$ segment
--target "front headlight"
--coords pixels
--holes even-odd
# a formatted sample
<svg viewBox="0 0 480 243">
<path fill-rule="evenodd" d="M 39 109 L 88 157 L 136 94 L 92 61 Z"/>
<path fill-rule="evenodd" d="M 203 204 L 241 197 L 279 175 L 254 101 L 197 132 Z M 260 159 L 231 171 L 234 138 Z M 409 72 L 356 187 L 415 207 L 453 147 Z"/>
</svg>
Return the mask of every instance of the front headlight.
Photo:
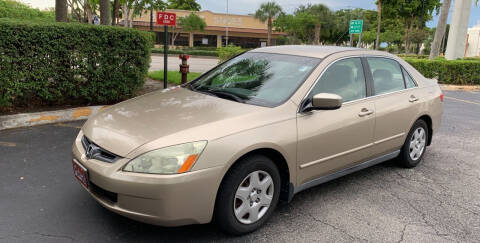
<svg viewBox="0 0 480 243">
<path fill-rule="evenodd" d="M 163 148 L 151 151 L 141 155 L 129 162 L 123 169 L 123 171 L 141 173 L 164 174 L 170 174 L 183 173 L 189 171 L 205 147 L 207 143 L 206 141 L 199 141 L 197 142 L 187 143 Z"/>
</svg>

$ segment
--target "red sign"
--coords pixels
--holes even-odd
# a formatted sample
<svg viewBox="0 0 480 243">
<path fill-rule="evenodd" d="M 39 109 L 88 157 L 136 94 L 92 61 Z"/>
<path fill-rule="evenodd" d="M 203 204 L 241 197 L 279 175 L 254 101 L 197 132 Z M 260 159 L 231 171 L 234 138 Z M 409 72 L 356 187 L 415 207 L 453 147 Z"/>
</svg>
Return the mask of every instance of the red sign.
<svg viewBox="0 0 480 243">
<path fill-rule="evenodd" d="M 161 12 L 157 12 L 157 24 L 161 25 L 174 26 L 176 25 L 176 14 L 174 13 Z"/>
</svg>

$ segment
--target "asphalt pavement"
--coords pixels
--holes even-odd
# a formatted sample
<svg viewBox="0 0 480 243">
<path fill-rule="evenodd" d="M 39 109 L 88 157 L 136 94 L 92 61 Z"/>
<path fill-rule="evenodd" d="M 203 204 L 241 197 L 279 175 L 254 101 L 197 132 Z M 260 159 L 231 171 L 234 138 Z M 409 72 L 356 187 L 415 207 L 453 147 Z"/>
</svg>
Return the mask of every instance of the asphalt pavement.
<svg viewBox="0 0 480 243">
<path fill-rule="evenodd" d="M 0 136 L 0 242 L 131 242 L 202 241 L 331 242 L 365 242 L 478 242 L 480 238 L 480 92 L 446 92 L 442 126 L 428 149 L 423 162 L 416 169 L 401 169 L 391 161 L 366 169 L 299 193 L 290 204 L 280 205 L 269 222 L 259 230 L 243 237 L 232 237 L 221 232 L 213 224 L 166 228 L 148 225 L 136 222 L 110 212 L 103 208 L 90 197 L 73 177 L 71 165 L 71 145 L 83 122 L 65 123 L 1 131 Z"/>
<path fill-rule="evenodd" d="M 218 58 L 214 57 L 194 57 L 196 56 L 188 58 L 188 63 L 190 66 L 190 72 L 198 72 L 202 73 L 211 69 L 218 64 Z M 164 70 L 164 59 L 163 55 L 154 54 L 151 58 L 151 62 L 149 71 Z M 181 61 L 178 57 L 173 55 L 169 55 L 167 61 L 168 71 L 179 71 L 179 65 Z"/>
</svg>

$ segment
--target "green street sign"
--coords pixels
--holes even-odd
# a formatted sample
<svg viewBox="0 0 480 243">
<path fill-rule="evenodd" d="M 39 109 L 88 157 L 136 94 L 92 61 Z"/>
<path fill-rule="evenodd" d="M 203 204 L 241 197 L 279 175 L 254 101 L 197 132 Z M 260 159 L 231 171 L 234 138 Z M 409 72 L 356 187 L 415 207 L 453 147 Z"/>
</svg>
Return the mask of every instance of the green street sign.
<svg viewBox="0 0 480 243">
<path fill-rule="evenodd" d="M 350 21 L 349 34 L 358 34 L 362 33 L 363 25 L 363 20 L 352 20 Z"/>
</svg>

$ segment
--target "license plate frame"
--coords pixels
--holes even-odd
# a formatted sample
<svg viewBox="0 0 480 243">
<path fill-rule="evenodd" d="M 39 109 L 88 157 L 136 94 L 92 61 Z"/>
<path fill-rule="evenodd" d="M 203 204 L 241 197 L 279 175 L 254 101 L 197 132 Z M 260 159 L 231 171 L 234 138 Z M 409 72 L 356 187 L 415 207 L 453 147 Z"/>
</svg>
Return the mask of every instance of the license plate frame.
<svg viewBox="0 0 480 243">
<path fill-rule="evenodd" d="M 74 158 L 72 161 L 73 171 L 74 177 L 79 181 L 81 185 L 87 189 L 89 188 L 89 183 L 88 172 L 87 168 L 86 168 L 77 161 Z"/>
</svg>

